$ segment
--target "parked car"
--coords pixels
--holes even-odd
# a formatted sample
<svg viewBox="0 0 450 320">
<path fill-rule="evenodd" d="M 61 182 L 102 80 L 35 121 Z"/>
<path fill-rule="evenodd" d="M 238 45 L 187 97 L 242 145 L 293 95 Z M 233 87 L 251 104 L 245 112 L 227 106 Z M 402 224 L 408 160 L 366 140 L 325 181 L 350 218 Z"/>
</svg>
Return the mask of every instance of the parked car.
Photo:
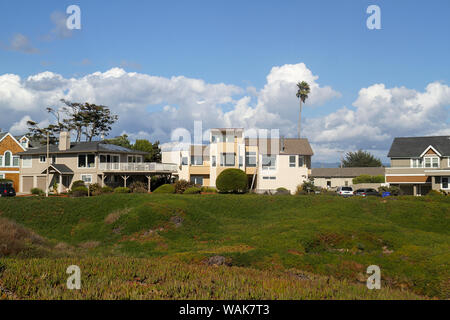
<svg viewBox="0 0 450 320">
<path fill-rule="evenodd" d="M 378 191 L 372 188 L 363 188 L 361 189 L 357 189 L 354 194 L 358 196 L 378 196 L 380 195 Z"/>
<path fill-rule="evenodd" d="M 348 186 L 341 186 L 343 187 L 338 187 L 336 191 L 338 195 L 346 197 L 352 196 L 354 195 L 353 188 Z"/>
<path fill-rule="evenodd" d="M 0 186 L 0 197 L 12 197 L 16 196 L 16 194 L 15 190 L 11 184 L 7 183 L 1 183 Z"/>
</svg>

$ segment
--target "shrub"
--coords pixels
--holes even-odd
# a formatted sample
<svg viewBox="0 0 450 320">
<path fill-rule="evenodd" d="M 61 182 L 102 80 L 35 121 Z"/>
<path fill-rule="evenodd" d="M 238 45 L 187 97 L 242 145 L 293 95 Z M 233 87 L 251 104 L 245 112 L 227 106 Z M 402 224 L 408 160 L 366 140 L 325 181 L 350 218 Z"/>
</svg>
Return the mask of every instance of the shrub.
<svg viewBox="0 0 450 320">
<path fill-rule="evenodd" d="M 393 186 L 388 187 L 386 186 L 382 186 L 378 188 L 378 192 L 381 193 L 385 192 L 389 192 L 394 196 L 398 196 L 402 194 L 402 193 L 399 187 Z"/>
<path fill-rule="evenodd" d="M 313 178 L 309 178 L 309 179 L 304 181 L 301 185 L 298 185 L 295 194 L 298 195 L 302 195 L 306 194 L 313 193 L 317 190 L 318 192 L 320 189 L 320 188 L 315 186 L 314 184 L 314 180 Z"/>
<path fill-rule="evenodd" d="M 175 189 L 174 185 L 169 184 L 165 184 L 159 187 L 155 190 L 154 189 L 154 193 L 167 193 L 165 194 L 175 193 Z"/>
<path fill-rule="evenodd" d="M 385 181 L 385 176 L 383 175 L 372 176 L 370 175 L 360 175 L 360 176 L 353 178 L 352 182 L 354 183 L 352 184 L 369 183 L 384 183 Z"/>
<path fill-rule="evenodd" d="M 148 185 L 141 181 L 135 181 L 130 185 L 130 189 L 132 193 L 147 193 L 148 191 L 147 186 Z"/>
<path fill-rule="evenodd" d="M 201 192 L 208 193 L 217 193 L 217 189 L 213 187 L 207 187 L 205 186 L 201 188 Z"/>
<path fill-rule="evenodd" d="M 114 189 L 114 193 L 130 193 L 130 188 L 124 187 L 118 187 Z"/>
<path fill-rule="evenodd" d="M 103 188 L 102 186 L 102 193 L 111 193 L 115 190 L 113 188 L 108 186 L 104 186 Z"/>
<path fill-rule="evenodd" d="M 440 192 L 436 190 L 430 190 L 427 194 L 427 196 L 441 196 L 445 194 L 441 192 L 443 191 Z"/>
<path fill-rule="evenodd" d="M 185 190 L 193 186 L 193 184 L 185 180 L 181 179 L 181 180 L 176 181 L 174 185 L 175 189 L 175 193 L 179 194 L 183 194 Z"/>
<path fill-rule="evenodd" d="M 72 189 L 74 188 L 81 187 L 85 187 L 85 185 L 84 181 L 80 180 L 76 180 L 78 181 L 74 181 L 72 185 Z"/>
<path fill-rule="evenodd" d="M 276 189 L 276 195 L 290 195 L 290 191 L 287 189 L 283 187 L 280 187 Z"/>
<path fill-rule="evenodd" d="M 185 194 L 200 194 L 201 192 L 201 188 L 197 187 L 193 186 L 195 187 L 190 187 L 185 190 L 184 193 Z"/>
<path fill-rule="evenodd" d="M 36 195 L 42 196 L 46 193 L 41 189 L 37 188 L 33 188 L 30 190 L 31 194 Z"/>
<path fill-rule="evenodd" d="M 243 193 L 247 192 L 248 188 L 248 181 L 247 176 L 243 170 L 232 168 L 228 168 L 230 169 L 226 169 L 220 173 L 216 180 L 216 185 L 219 192 L 224 193 Z"/>
<path fill-rule="evenodd" d="M 102 192 L 102 188 L 100 184 L 96 183 L 89 185 L 89 191 L 90 195 L 96 196 L 101 194 Z"/>
<path fill-rule="evenodd" d="M 69 193 L 70 196 L 75 197 L 83 197 L 88 195 L 88 188 L 84 186 L 77 186 L 79 187 L 72 188 L 70 192 Z"/>
</svg>

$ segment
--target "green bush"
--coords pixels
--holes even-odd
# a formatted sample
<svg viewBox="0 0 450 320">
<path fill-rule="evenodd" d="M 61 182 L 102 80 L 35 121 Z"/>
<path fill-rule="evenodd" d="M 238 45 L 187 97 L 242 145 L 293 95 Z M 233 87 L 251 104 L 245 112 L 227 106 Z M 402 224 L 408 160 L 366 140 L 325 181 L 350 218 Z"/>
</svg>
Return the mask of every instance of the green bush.
<svg viewBox="0 0 450 320">
<path fill-rule="evenodd" d="M 175 193 L 175 189 L 174 185 L 169 184 L 165 184 L 159 187 L 155 190 L 152 192 L 157 193 L 167 193 L 165 194 Z"/>
<path fill-rule="evenodd" d="M 217 193 L 217 189 L 213 187 L 207 187 L 205 186 L 201 188 L 201 192 L 208 193 Z"/>
<path fill-rule="evenodd" d="M 175 189 L 175 193 L 179 194 L 183 194 L 185 190 L 193 186 L 193 184 L 185 180 L 181 179 L 181 180 L 176 181 L 174 185 Z"/>
<path fill-rule="evenodd" d="M 389 192 L 392 194 L 390 195 L 397 196 L 402 195 L 402 193 L 399 187 L 393 186 L 388 187 L 386 186 L 382 186 L 378 188 L 378 191 L 380 194 L 384 192 Z"/>
<path fill-rule="evenodd" d="M 197 187 L 193 186 L 195 187 L 190 187 L 185 190 L 184 193 L 185 194 L 200 194 L 201 192 L 201 188 Z"/>
<path fill-rule="evenodd" d="M 95 196 L 100 195 L 102 192 L 102 188 L 100 184 L 96 183 L 89 185 L 89 191 L 90 195 Z"/>
<path fill-rule="evenodd" d="M 41 189 L 37 188 L 33 188 L 29 191 L 31 191 L 31 194 L 36 195 L 42 196 L 46 193 Z"/>
<path fill-rule="evenodd" d="M 290 195 L 290 191 L 287 189 L 283 187 L 280 187 L 276 189 L 276 195 Z"/>
<path fill-rule="evenodd" d="M 104 186 L 103 188 L 102 186 L 102 193 L 113 193 L 114 189 L 113 188 L 108 186 Z"/>
<path fill-rule="evenodd" d="M 247 176 L 243 170 L 232 168 L 228 168 L 230 169 L 226 169 L 220 173 L 216 180 L 216 185 L 219 192 L 224 193 L 244 193 L 248 191 L 248 181 Z"/>
<path fill-rule="evenodd" d="M 118 187 L 114 189 L 114 193 L 130 193 L 130 188 L 124 187 Z"/>
<path fill-rule="evenodd" d="M 70 196 L 75 197 L 83 197 L 88 195 L 88 188 L 84 186 L 77 186 L 79 187 L 72 188 L 70 192 L 69 193 Z"/>
<path fill-rule="evenodd" d="M 447 195 L 441 191 L 443 190 L 439 191 L 435 190 L 430 190 L 427 194 L 427 196 L 440 196 Z"/>
<path fill-rule="evenodd" d="M 370 175 L 361 175 L 352 179 L 353 184 L 370 183 L 384 183 L 385 181 L 385 176 L 383 175 L 372 176 Z"/>
<path fill-rule="evenodd" d="M 74 188 L 81 187 L 85 187 L 85 185 L 84 181 L 80 180 L 76 180 L 78 181 L 74 181 L 72 185 L 72 189 Z"/>
<path fill-rule="evenodd" d="M 130 189 L 132 193 L 148 193 L 147 184 L 141 181 L 135 181 L 130 185 Z"/>
</svg>

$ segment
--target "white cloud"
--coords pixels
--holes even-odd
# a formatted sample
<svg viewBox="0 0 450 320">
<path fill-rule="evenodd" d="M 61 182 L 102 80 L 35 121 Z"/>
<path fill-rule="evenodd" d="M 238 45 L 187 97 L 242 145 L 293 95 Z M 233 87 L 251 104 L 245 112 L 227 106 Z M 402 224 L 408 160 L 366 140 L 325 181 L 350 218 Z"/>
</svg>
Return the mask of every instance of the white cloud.
<svg viewBox="0 0 450 320">
<path fill-rule="evenodd" d="M 3 46 L 3 48 L 7 50 L 20 52 L 30 54 L 34 54 L 39 53 L 39 49 L 35 48 L 32 44 L 28 37 L 22 34 L 18 33 L 14 34 L 9 44 L 10 45 Z"/>
<path fill-rule="evenodd" d="M 47 40 L 62 39 L 68 38 L 72 36 L 72 30 L 68 29 L 67 26 L 67 17 L 68 17 L 64 12 L 58 11 L 54 11 L 50 16 L 50 18 L 54 26 L 49 35 L 46 36 Z"/>
</svg>

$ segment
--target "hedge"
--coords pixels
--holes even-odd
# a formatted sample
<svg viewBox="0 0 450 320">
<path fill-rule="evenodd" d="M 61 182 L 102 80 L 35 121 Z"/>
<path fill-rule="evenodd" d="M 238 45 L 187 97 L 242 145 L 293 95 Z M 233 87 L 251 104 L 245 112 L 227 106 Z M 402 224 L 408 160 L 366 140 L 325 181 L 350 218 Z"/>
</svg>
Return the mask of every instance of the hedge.
<svg viewBox="0 0 450 320">
<path fill-rule="evenodd" d="M 187 194 L 200 194 L 201 192 L 201 188 L 197 187 L 190 187 L 188 188 L 182 193 Z"/>
<path fill-rule="evenodd" d="M 352 179 L 353 183 L 353 184 L 368 183 L 384 183 L 385 181 L 385 176 L 383 175 L 372 176 L 368 175 L 361 175 Z"/>
<path fill-rule="evenodd" d="M 130 189 L 126 187 L 118 187 L 114 189 L 114 193 L 130 193 Z"/>
<path fill-rule="evenodd" d="M 152 191 L 155 193 L 175 193 L 175 189 L 174 185 L 169 184 L 165 184 Z"/>
<path fill-rule="evenodd" d="M 224 193 L 243 193 L 247 192 L 248 188 L 248 181 L 247 176 L 244 171 L 234 168 L 230 168 L 225 170 L 220 173 L 216 180 L 216 185 L 219 192 Z"/>
</svg>

